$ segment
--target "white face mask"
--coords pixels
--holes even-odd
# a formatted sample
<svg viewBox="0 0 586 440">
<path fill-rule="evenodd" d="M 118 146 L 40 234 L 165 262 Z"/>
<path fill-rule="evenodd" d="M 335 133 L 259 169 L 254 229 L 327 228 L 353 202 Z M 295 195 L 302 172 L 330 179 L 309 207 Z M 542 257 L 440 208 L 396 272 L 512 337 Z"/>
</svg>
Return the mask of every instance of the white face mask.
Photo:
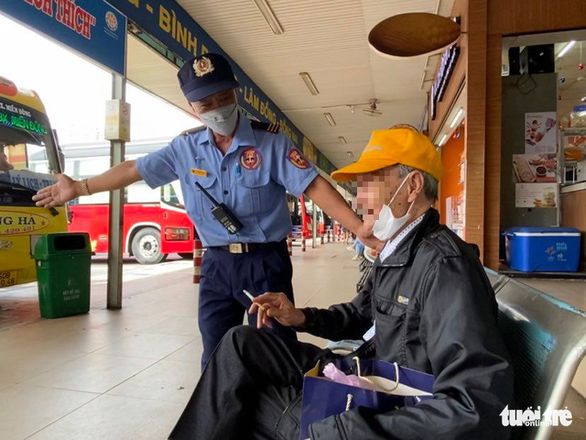
<svg viewBox="0 0 586 440">
<path fill-rule="evenodd" d="M 237 102 L 223 107 L 200 114 L 199 116 L 204 124 L 209 127 L 212 131 L 220 135 L 227 136 L 231 134 L 236 127 L 239 111 L 238 113 Z"/>
<path fill-rule="evenodd" d="M 414 203 L 414 200 L 403 217 L 395 218 L 390 207 L 399 192 L 409 177 L 408 174 L 403 180 L 388 205 L 383 205 L 378 220 L 375 221 L 373 228 L 373 235 L 380 240 L 384 241 L 388 240 L 396 234 L 401 229 L 405 226 L 408 221 L 409 214 Z"/>
</svg>

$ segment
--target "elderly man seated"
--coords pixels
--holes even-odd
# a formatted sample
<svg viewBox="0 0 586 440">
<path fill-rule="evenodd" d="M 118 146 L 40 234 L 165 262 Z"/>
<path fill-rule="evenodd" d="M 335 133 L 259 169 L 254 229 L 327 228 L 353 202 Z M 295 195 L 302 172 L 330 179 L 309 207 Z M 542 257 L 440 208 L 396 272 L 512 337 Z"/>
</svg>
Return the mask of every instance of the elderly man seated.
<svg viewBox="0 0 586 440">
<path fill-rule="evenodd" d="M 439 222 L 439 213 L 431 207 L 437 198 L 438 182 L 443 172 L 440 156 L 428 138 L 410 127 L 374 131 L 359 161 L 334 173 L 332 177 L 338 181 L 358 178 L 358 203 L 366 216 L 375 216 L 373 234 L 386 243 L 365 286 L 351 302 L 332 306 L 328 309 L 296 308 L 283 293 L 266 293 L 255 298 L 250 312 L 258 312 L 258 326 L 270 325 L 272 319 L 301 331 L 333 340 L 359 339 L 375 324 L 374 336 L 359 349 L 361 358 L 377 358 L 431 374 L 435 377 L 433 398 L 413 406 L 385 412 L 358 407 L 312 424 L 309 431 L 311 439 L 507 439 L 509 434 L 498 415 L 512 399 L 513 381 L 512 367 L 497 325 L 497 306 L 493 291 L 480 262 L 477 248 L 466 243 Z M 298 439 L 303 375 L 320 361 L 322 365 L 339 356 L 313 345 L 285 339 L 261 329 L 237 327 L 225 336 L 211 358 L 188 405 L 171 435 L 171 439 Z"/>
</svg>

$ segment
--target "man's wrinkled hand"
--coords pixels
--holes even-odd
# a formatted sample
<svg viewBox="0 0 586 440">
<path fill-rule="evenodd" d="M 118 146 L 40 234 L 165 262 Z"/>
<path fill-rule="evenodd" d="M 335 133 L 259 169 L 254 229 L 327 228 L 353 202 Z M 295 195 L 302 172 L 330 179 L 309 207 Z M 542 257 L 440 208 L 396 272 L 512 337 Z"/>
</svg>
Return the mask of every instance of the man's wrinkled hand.
<svg viewBox="0 0 586 440">
<path fill-rule="evenodd" d="M 249 314 L 253 314 L 258 312 L 257 319 L 257 327 L 260 328 L 264 326 L 272 327 L 271 317 L 284 326 L 301 326 L 305 321 L 305 316 L 302 311 L 296 308 L 287 297 L 284 293 L 267 292 L 255 298 L 252 305 L 249 310 Z"/>
</svg>

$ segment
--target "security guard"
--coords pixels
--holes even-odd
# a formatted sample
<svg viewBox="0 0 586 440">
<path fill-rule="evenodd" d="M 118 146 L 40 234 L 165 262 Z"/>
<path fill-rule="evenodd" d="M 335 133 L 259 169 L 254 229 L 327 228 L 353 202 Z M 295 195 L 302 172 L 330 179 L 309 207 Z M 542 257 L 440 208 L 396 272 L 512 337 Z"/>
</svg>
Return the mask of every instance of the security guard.
<svg viewBox="0 0 586 440">
<path fill-rule="evenodd" d="M 238 85 L 228 61 L 220 55 L 209 53 L 189 60 L 180 70 L 178 76 L 181 89 L 194 111 L 195 117 L 206 125 L 189 131 L 177 137 L 165 148 L 134 161 L 128 161 L 111 169 L 102 175 L 76 182 L 63 175 L 59 176 L 57 184 L 41 191 L 34 198 L 39 206 L 54 206 L 82 195 L 120 188 L 143 179 L 152 189 L 176 180 L 180 180 L 187 210 L 207 251 L 203 258 L 199 294 L 199 324 L 204 346 L 202 367 L 225 333 L 231 328 L 242 323 L 243 314 L 252 304 L 243 289 L 255 296 L 268 292 L 285 292 L 293 302 L 292 266 L 285 243 L 292 226 L 285 195 L 287 191 L 298 197 L 305 193 L 334 218 L 359 235 L 367 236 L 366 228 L 340 195 L 313 167 L 287 137 L 279 133 L 276 125 L 250 121 L 238 112 L 236 89 Z M 275 322 L 272 330 L 286 337 L 296 338 L 294 331 Z M 256 325 L 256 315 L 249 317 L 249 324 Z"/>
</svg>

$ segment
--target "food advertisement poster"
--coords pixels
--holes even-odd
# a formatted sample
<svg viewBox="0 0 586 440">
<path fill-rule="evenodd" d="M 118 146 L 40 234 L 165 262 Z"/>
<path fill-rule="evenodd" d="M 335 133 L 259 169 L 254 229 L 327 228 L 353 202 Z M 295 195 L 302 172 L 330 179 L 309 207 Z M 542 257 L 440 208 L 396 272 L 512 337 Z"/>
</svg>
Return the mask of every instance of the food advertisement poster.
<svg viewBox="0 0 586 440">
<path fill-rule="evenodd" d="M 513 155 L 513 167 L 515 183 L 545 183 L 550 182 L 554 183 L 557 181 L 556 172 L 558 163 L 556 154 L 537 154 L 535 155 Z"/>
<path fill-rule="evenodd" d="M 557 151 L 557 116 L 556 112 L 542 112 L 538 113 L 525 113 L 525 154 L 555 154 Z"/>
<path fill-rule="evenodd" d="M 557 185 L 550 183 L 532 183 L 528 184 L 522 183 L 516 183 L 516 202 L 515 206 L 518 208 L 555 208 L 557 205 Z"/>
</svg>

